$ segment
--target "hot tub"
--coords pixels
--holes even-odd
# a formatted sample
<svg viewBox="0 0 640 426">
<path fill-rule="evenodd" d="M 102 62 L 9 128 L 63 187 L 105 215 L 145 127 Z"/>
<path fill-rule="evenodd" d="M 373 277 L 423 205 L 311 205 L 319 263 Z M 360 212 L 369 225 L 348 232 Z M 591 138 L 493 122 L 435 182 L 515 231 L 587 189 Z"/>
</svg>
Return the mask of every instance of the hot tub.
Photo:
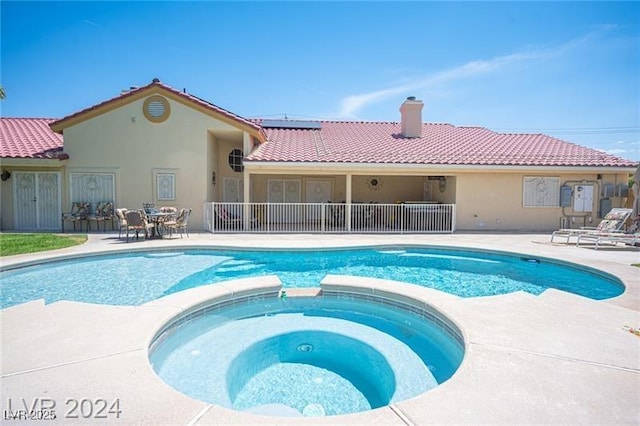
<svg viewBox="0 0 640 426">
<path fill-rule="evenodd" d="M 453 324 L 439 313 L 420 309 L 384 298 L 377 300 L 364 300 L 360 297 L 321 297 L 253 298 L 218 307 L 213 304 L 199 309 L 166 325 L 153 341 L 149 357 L 154 370 L 165 382 L 184 394 L 203 401 L 237 410 L 277 416 L 323 416 L 360 412 L 386 406 L 424 393 L 450 378 L 459 366 L 464 354 L 463 340 Z"/>
</svg>

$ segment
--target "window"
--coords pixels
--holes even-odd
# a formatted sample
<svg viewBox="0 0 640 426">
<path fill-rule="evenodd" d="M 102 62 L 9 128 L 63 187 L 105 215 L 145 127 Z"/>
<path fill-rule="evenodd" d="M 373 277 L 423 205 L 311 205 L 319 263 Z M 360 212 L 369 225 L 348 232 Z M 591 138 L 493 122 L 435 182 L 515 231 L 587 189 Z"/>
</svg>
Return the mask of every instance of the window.
<svg viewBox="0 0 640 426">
<path fill-rule="evenodd" d="M 100 202 L 113 202 L 115 199 L 115 193 L 114 189 L 115 175 L 111 173 L 70 173 L 70 188 L 71 202 L 88 202 L 92 204 L 94 208 Z"/>
<path fill-rule="evenodd" d="M 524 177 L 523 182 L 523 207 L 558 207 L 559 205 L 560 177 Z"/>
<path fill-rule="evenodd" d="M 176 178 L 174 173 L 156 173 L 156 200 L 175 200 L 176 196 L 175 189 Z"/>
<path fill-rule="evenodd" d="M 229 153 L 228 162 L 229 160 L 229 165 L 233 171 L 238 172 L 243 172 L 243 152 L 239 149 L 234 149 Z"/>
</svg>

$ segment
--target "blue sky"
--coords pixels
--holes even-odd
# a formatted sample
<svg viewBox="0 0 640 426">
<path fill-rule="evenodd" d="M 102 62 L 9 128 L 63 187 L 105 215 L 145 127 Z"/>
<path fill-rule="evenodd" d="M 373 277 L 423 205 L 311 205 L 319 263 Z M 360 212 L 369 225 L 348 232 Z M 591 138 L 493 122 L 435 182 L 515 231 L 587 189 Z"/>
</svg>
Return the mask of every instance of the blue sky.
<svg viewBox="0 0 640 426">
<path fill-rule="evenodd" d="M 173 88 L 182 89 L 244 117 L 369 120 L 399 121 L 399 104 L 409 95 L 424 100 L 423 121 L 480 126 L 499 131 L 544 133 L 633 160 L 640 160 L 640 2 L 167 2 L 1 2 L 1 65 L 0 80 L 8 96 L 2 103 L 2 116 L 60 118 L 118 95 L 123 88 L 148 84 L 155 76 Z"/>
</svg>

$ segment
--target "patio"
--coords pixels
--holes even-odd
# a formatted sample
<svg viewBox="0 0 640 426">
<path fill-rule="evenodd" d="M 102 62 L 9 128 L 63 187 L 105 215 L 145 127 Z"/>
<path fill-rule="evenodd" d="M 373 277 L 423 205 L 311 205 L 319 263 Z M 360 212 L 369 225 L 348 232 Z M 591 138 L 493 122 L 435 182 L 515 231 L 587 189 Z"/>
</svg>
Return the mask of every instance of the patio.
<svg viewBox="0 0 640 426">
<path fill-rule="evenodd" d="M 434 290 L 407 285 L 402 292 L 429 302 L 458 323 L 465 334 L 466 357 L 457 373 L 442 386 L 416 398 L 373 411 L 343 417 L 305 418 L 304 423 L 418 424 L 491 423 L 591 423 L 637 424 L 640 414 L 637 390 L 640 386 L 640 339 L 623 328 L 640 326 L 640 272 L 629 264 L 640 262 L 640 251 L 621 247 L 594 248 L 549 243 L 550 234 L 506 234 L 466 233 L 403 235 L 359 234 L 193 234 L 187 239 L 155 239 L 126 244 L 116 233 L 90 234 L 87 245 L 48 253 L 16 256 L 2 261 L 7 265 L 59 256 L 125 250 L 136 248 L 221 246 L 228 247 L 335 247 L 406 243 L 508 251 L 569 261 L 599 269 L 618 276 L 628 288 L 622 296 L 607 301 L 596 301 L 550 289 L 538 297 L 526 293 L 480 298 L 460 299 Z M 46 403 L 55 402 L 58 421 L 68 422 L 69 401 L 92 400 L 119 401 L 120 423 L 239 424 L 300 424 L 302 419 L 260 417 L 237 412 L 193 400 L 174 391 L 157 378 L 147 363 L 147 345 L 157 326 L 188 306 L 209 298 L 213 288 L 203 287 L 139 307 L 100 306 L 71 302 L 59 302 L 47 305 L 37 301 L 2 310 L 2 377 L 3 411 L 10 398 L 14 411 L 22 401 L 31 403 L 38 398 Z M 239 283 L 217 285 L 219 291 L 232 291 L 273 282 L 274 278 L 262 277 Z M 332 276 L 327 281 L 358 286 L 395 285 L 366 279 Z"/>
</svg>

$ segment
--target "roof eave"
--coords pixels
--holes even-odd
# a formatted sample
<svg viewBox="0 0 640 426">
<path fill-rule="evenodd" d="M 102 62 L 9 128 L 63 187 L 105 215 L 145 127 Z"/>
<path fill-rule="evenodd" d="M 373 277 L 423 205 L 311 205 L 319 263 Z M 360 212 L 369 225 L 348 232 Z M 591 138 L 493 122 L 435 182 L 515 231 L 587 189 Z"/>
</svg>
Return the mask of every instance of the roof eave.
<svg viewBox="0 0 640 426">
<path fill-rule="evenodd" d="M 228 115 L 216 110 L 213 106 L 209 107 L 191 98 L 191 96 L 170 88 L 158 82 L 153 82 L 148 85 L 131 91 L 58 120 L 49 124 L 50 127 L 54 132 L 62 134 L 65 129 L 118 108 L 135 101 L 146 97 L 150 94 L 160 92 L 165 96 L 177 102 L 206 114 L 226 123 L 239 128 L 257 137 L 263 141 L 267 139 L 263 130 L 259 125 Z"/>
<path fill-rule="evenodd" d="M 51 158 L 35 158 L 13 157 L 4 157 L 0 159 L 0 165 L 8 167 L 17 167 L 26 166 L 59 168 L 65 166 L 67 162 L 67 159 Z"/>
<path fill-rule="evenodd" d="M 310 162 L 245 160 L 244 164 L 247 170 L 259 172 L 295 171 L 303 169 L 311 171 L 320 171 L 324 172 L 333 171 L 345 173 L 350 172 L 368 172 L 374 169 L 378 172 L 382 170 L 389 173 L 410 171 L 417 172 L 429 171 L 472 172 L 476 171 L 485 172 L 516 172 L 577 173 L 631 173 L 635 172 L 635 167 L 601 166 L 555 166 L 549 165 L 545 166 L 525 165 L 459 165 L 453 164 L 379 163 L 361 163 L 347 162 L 343 163 L 329 162 Z"/>
</svg>

